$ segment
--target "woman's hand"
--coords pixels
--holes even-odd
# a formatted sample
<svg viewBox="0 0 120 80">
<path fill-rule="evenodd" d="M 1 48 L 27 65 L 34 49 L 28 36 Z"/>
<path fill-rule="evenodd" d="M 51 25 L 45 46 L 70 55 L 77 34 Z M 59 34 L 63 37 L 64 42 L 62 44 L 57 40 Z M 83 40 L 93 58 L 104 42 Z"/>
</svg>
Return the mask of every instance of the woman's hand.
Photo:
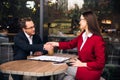
<svg viewBox="0 0 120 80">
<path fill-rule="evenodd" d="M 87 64 L 84 62 L 82 62 L 78 59 L 76 58 L 69 61 L 72 62 L 72 64 L 71 62 L 72 66 L 79 67 L 87 67 Z"/>
<path fill-rule="evenodd" d="M 44 44 L 44 45 L 43 49 L 49 51 L 49 50 L 53 50 L 55 48 L 50 44 L 46 44 L 48 43 Z"/>
<path fill-rule="evenodd" d="M 59 43 L 57 42 L 48 42 L 44 45 L 50 45 L 54 47 L 58 47 L 59 45 Z"/>
</svg>

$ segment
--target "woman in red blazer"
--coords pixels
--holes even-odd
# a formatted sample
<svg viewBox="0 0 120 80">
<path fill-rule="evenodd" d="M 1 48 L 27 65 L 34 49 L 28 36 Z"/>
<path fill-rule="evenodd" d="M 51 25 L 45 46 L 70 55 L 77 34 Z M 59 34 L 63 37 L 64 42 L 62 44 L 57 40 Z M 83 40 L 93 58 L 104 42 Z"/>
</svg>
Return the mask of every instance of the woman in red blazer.
<svg viewBox="0 0 120 80">
<path fill-rule="evenodd" d="M 80 29 L 84 30 L 83 31 L 78 37 L 70 41 L 66 42 L 49 42 L 44 45 L 44 47 L 47 51 L 48 49 L 48 47 L 53 47 L 57 46 L 60 49 L 71 49 L 77 47 L 78 53 L 78 59 L 75 59 L 71 60 L 72 68 L 69 69 L 68 70 L 72 69 L 70 70 L 72 71 L 66 71 L 68 72 L 67 75 L 72 77 L 72 79 L 68 79 L 71 77 L 62 79 L 65 80 L 100 80 L 100 77 L 102 73 L 103 69 L 105 65 L 105 44 L 101 35 L 100 32 L 97 20 L 95 15 L 92 11 L 89 11 L 82 13 L 82 16 L 81 14 L 79 25 L 80 23 Z M 72 75 L 68 75 L 70 74 L 72 73 Z"/>
</svg>

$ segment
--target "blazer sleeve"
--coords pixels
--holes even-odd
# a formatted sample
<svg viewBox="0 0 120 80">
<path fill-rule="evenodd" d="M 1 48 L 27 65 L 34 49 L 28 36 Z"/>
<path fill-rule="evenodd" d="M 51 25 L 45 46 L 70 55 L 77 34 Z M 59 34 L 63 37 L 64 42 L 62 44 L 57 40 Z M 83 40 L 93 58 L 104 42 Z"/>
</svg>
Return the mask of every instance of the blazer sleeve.
<svg viewBox="0 0 120 80">
<path fill-rule="evenodd" d="M 34 51 L 32 52 L 37 51 L 43 51 L 43 44 L 39 42 L 39 44 L 37 41 L 41 40 L 39 39 L 41 38 L 37 38 L 36 41 L 38 43 L 35 43 L 31 45 L 29 43 L 26 37 L 18 35 L 14 37 L 15 48 L 16 47 L 18 47 L 23 50 L 27 52 L 28 51 Z"/>
<path fill-rule="evenodd" d="M 59 42 L 59 49 L 71 49 L 77 47 L 78 41 L 80 37 L 80 36 L 77 37 L 69 41 L 61 42 Z"/>
</svg>

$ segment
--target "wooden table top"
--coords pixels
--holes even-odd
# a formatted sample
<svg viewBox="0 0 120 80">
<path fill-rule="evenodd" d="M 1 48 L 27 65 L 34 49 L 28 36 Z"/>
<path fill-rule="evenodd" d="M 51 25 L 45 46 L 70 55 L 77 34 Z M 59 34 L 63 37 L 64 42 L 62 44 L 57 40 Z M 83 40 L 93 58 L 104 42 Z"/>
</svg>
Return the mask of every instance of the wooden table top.
<svg viewBox="0 0 120 80">
<path fill-rule="evenodd" d="M 64 72 L 64 70 L 65 72 L 68 66 L 64 63 L 59 64 L 55 64 L 52 62 L 39 61 L 31 60 L 15 60 L 17 61 L 12 61 L 4 63 L 0 65 L 0 71 L 4 73 L 13 74 L 23 75 L 32 76 L 46 76 L 59 74 Z M 54 54 L 58 56 L 62 56 L 66 57 L 67 56 L 73 58 L 71 57 L 76 57 L 75 55 L 63 54 Z"/>
</svg>

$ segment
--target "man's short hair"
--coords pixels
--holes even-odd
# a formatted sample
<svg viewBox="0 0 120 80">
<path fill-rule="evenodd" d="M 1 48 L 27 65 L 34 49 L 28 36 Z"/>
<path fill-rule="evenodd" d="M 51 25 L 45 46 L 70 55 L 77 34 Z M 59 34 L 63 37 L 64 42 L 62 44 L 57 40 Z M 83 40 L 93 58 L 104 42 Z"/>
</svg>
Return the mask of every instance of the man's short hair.
<svg viewBox="0 0 120 80">
<path fill-rule="evenodd" d="M 26 21 L 32 21 L 31 17 L 24 17 L 26 18 L 21 18 L 19 21 L 19 25 L 21 29 L 24 28 L 26 28 Z"/>
</svg>

